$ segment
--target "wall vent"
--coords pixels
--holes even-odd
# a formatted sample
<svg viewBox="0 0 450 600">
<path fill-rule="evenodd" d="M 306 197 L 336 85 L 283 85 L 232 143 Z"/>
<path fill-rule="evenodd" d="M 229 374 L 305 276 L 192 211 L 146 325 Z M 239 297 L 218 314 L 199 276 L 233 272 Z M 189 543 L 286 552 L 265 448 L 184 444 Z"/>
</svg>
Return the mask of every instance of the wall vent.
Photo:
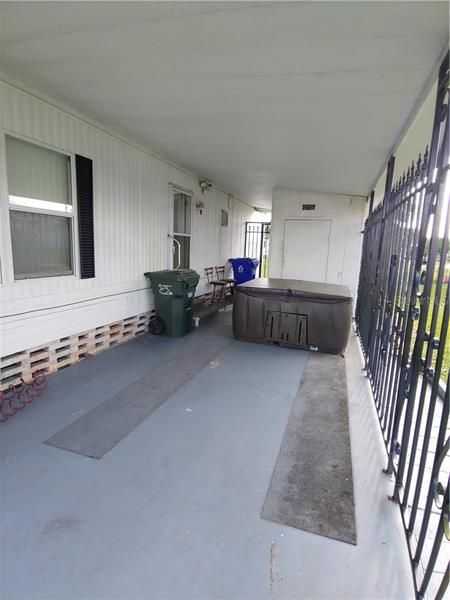
<svg viewBox="0 0 450 600">
<path fill-rule="evenodd" d="M 316 206 L 315 204 L 303 204 L 302 206 L 302 210 L 305 211 L 311 211 L 315 210 Z"/>
</svg>

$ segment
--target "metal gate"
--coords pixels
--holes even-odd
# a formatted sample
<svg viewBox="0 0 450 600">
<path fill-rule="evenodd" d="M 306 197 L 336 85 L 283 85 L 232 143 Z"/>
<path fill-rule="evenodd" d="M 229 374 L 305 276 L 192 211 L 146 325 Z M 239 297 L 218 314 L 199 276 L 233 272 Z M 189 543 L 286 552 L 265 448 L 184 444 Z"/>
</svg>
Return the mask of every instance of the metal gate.
<svg viewBox="0 0 450 600">
<path fill-rule="evenodd" d="M 369 216 L 365 224 L 356 313 L 356 323 L 365 359 L 365 366 L 370 382 L 388 455 L 386 473 L 396 476 L 392 498 L 400 507 L 413 569 L 417 598 L 429 597 L 442 598 L 448 586 L 449 526 L 449 366 L 450 360 L 449 311 L 449 275 L 450 271 L 449 230 L 450 223 L 449 124 L 448 94 L 449 68 L 448 55 L 440 67 L 434 122 L 430 146 L 397 182 L 392 184 L 394 156 L 388 164 L 384 200 Z"/>
<path fill-rule="evenodd" d="M 245 257 L 256 258 L 259 260 L 258 277 L 268 277 L 269 246 L 270 242 L 270 235 L 271 223 L 261 222 L 246 222 L 245 237 L 245 250 L 244 255 Z"/>
</svg>

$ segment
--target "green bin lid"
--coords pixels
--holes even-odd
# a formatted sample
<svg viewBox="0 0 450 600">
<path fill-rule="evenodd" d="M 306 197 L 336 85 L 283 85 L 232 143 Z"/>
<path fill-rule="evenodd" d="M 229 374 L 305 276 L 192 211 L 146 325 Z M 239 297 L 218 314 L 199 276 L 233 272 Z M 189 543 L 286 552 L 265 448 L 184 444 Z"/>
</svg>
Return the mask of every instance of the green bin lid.
<svg viewBox="0 0 450 600">
<path fill-rule="evenodd" d="M 189 269 L 178 269 L 174 270 L 167 269 L 151 272 L 145 272 L 144 276 L 148 278 L 157 280 L 161 279 L 168 280 L 183 281 L 188 279 L 192 280 L 193 279 L 199 280 L 200 276 L 195 270 Z"/>
</svg>

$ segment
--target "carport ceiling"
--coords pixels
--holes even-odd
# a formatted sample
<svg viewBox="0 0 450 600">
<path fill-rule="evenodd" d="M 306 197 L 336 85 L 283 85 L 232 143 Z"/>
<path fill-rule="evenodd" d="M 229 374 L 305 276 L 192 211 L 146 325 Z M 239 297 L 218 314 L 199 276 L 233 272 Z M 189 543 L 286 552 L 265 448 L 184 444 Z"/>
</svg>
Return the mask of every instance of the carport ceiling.
<svg viewBox="0 0 450 600">
<path fill-rule="evenodd" d="M 87 2 L 1 3 L 1 67 L 6 76 L 42 92 L 156 152 L 207 178 L 253 205 L 270 206 L 272 187 L 279 186 L 307 191 L 367 194 L 386 158 L 416 104 L 437 60 L 448 40 L 448 4 L 444 2 L 124 2 L 105 3 Z"/>
</svg>

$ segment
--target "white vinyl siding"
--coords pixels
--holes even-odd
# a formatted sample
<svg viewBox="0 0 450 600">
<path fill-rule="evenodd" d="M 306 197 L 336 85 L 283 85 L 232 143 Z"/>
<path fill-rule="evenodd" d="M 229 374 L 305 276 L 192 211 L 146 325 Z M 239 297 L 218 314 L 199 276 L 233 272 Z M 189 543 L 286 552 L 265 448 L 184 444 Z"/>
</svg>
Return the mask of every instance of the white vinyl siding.
<svg viewBox="0 0 450 600">
<path fill-rule="evenodd" d="M 153 299 L 143 272 L 172 267 L 172 242 L 167 235 L 173 231 L 172 186 L 193 191 L 191 231 L 190 266 L 202 275 L 196 293 L 200 295 L 209 291 L 204 275 L 204 266 L 224 264 L 227 258 L 243 253 L 245 221 L 250 219 L 253 212 L 251 208 L 213 188 L 202 196 L 198 184 L 198 177 L 160 160 L 128 143 L 13 86 L 0 82 L 0 289 L 1 298 L 0 352 L 2 356 L 147 311 L 153 306 Z M 60 277 L 14 280 L 6 171 L 6 163 L 3 159 L 6 135 L 21 137 L 41 145 L 60 150 L 70 156 L 77 154 L 93 159 L 96 277 L 89 279 L 74 277 Z M 221 241 L 221 209 L 229 210 L 230 219 L 227 238 Z M 202 215 L 194 209 L 196 201 L 201 198 L 207 206 Z"/>
</svg>

